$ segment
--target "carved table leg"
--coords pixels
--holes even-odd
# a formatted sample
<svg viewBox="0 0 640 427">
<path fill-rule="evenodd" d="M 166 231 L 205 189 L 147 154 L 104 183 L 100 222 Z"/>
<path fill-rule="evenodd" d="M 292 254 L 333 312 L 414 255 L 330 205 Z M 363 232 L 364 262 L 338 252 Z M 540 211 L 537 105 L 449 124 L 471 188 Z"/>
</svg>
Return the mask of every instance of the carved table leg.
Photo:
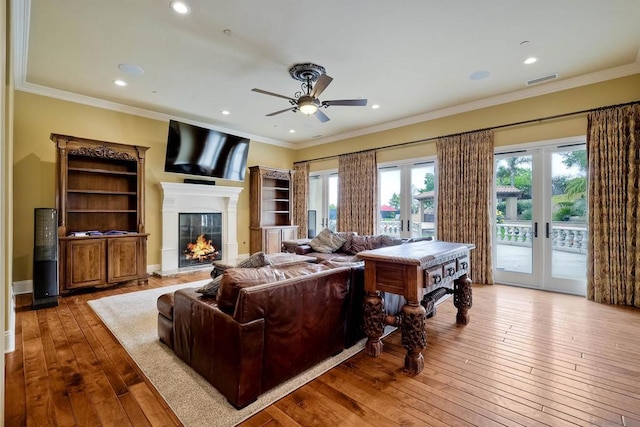
<svg viewBox="0 0 640 427">
<path fill-rule="evenodd" d="M 472 282 L 466 274 L 454 281 L 454 305 L 458 310 L 456 321 L 457 324 L 466 325 L 469 323 L 469 318 L 468 311 L 472 304 Z"/>
<path fill-rule="evenodd" d="M 410 302 L 402 307 L 402 317 L 403 319 L 401 328 L 402 336 L 402 345 L 407 351 L 405 358 L 405 371 L 409 374 L 416 374 L 421 372 L 424 367 L 424 359 L 421 352 L 426 348 L 426 331 L 425 327 L 426 311 L 420 304 L 414 302 Z"/>
<path fill-rule="evenodd" d="M 384 302 L 379 292 L 375 291 L 373 292 L 368 292 L 364 299 L 364 331 L 368 338 L 366 343 L 365 350 L 365 354 L 375 357 L 379 356 L 381 354 L 383 346 L 381 339 L 384 329 L 385 324 L 384 319 L 385 317 Z"/>
</svg>

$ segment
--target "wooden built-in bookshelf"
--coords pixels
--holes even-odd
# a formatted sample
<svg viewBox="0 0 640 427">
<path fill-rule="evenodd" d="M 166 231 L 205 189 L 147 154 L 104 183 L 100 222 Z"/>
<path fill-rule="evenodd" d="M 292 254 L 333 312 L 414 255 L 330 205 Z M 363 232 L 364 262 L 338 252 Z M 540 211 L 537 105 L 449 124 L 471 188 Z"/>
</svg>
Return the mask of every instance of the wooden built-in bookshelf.
<svg viewBox="0 0 640 427">
<path fill-rule="evenodd" d="M 293 191 L 292 187 L 294 171 L 290 170 L 277 169 L 260 166 L 251 166 L 250 171 L 250 197 L 251 201 L 250 222 L 250 249 L 252 253 L 259 251 L 267 253 L 282 252 L 282 240 L 293 240 L 297 238 L 297 226 L 292 224 L 293 208 Z"/>
<path fill-rule="evenodd" d="M 146 268 L 146 247 L 147 235 L 144 228 L 144 160 L 147 147 L 129 145 L 63 135 L 52 134 L 51 138 L 58 150 L 56 207 L 58 211 L 59 259 L 59 279 L 60 291 L 64 293 L 72 289 L 107 285 L 134 280 L 145 281 L 147 277 Z"/>
</svg>

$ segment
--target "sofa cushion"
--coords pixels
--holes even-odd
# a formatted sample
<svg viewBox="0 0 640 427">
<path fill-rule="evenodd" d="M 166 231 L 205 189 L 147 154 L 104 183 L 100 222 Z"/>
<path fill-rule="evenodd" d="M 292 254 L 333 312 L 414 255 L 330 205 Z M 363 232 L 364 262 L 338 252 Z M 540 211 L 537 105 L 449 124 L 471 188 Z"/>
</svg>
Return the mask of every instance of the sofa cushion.
<svg viewBox="0 0 640 427">
<path fill-rule="evenodd" d="M 359 259 L 357 256 L 338 256 L 324 261 L 321 263 L 333 268 L 349 266 L 350 267 L 360 267 L 364 266 L 364 261 Z"/>
<path fill-rule="evenodd" d="M 271 260 L 261 251 L 253 254 L 248 258 L 240 262 L 236 266 L 236 268 L 255 268 L 272 265 Z M 216 296 L 220 286 L 222 278 L 221 274 L 202 287 L 196 290 L 196 292 L 209 296 Z"/>
<path fill-rule="evenodd" d="M 314 251 L 322 253 L 330 253 L 334 252 L 342 247 L 346 241 L 346 239 L 328 229 L 323 229 L 320 233 L 309 242 L 309 244 L 313 249 Z"/>
<path fill-rule="evenodd" d="M 265 283 L 269 283 L 285 279 L 284 275 L 280 270 L 267 266 L 256 268 L 229 268 L 224 271 L 217 295 L 217 302 L 220 309 L 228 313 L 233 314 L 240 289 Z"/>
<path fill-rule="evenodd" d="M 342 252 L 353 255 L 364 250 L 368 250 L 377 249 L 383 247 L 401 244 L 403 240 L 387 235 L 378 235 L 362 236 L 354 235 L 342 248 Z"/>
</svg>

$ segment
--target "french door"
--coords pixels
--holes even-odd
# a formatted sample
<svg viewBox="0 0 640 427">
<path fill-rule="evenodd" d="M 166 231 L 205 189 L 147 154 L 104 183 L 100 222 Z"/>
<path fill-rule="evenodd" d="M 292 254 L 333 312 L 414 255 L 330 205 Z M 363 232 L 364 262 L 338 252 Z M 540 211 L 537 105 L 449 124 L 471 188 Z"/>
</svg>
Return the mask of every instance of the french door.
<svg viewBox="0 0 640 427">
<path fill-rule="evenodd" d="M 495 198 L 494 259 L 497 282 L 581 295 L 586 294 L 587 220 L 587 175 L 586 148 L 583 141 L 565 141 L 555 144 L 510 151 L 506 150 L 495 152 Z"/>
<path fill-rule="evenodd" d="M 337 220 L 338 190 L 338 176 L 337 172 L 326 172 L 309 176 L 309 202 L 308 225 L 309 233 L 308 237 L 312 238 L 326 227 L 336 232 Z"/>
<path fill-rule="evenodd" d="M 435 235 L 436 199 L 435 195 L 436 179 L 435 161 L 429 160 L 402 164 L 387 164 L 379 166 L 379 177 L 378 181 L 379 195 L 377 233 L 406 238 Z"/>
</svg>

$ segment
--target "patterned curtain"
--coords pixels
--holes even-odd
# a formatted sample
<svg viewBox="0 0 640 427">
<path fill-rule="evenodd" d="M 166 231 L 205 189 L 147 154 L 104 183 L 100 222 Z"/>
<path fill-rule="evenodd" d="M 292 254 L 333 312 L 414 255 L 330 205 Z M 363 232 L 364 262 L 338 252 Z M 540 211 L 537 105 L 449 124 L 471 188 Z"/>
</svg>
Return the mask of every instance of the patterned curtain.
<svg viewBox="0 0 640 427">
<path fill-rule="evenodd" d="M 589 203 L 588 224 L 590 236 L 588 248 L 587 298 L 597 302 L 640 307 L 640 124 L 640 103 L 629 106 L 613 107 L 588 114 L 587 147 L 589 170 Z"/>
<path fill-rule="evenodd" d="M 293 215 L 293 224 L 298 226 L 298 238 L 305 238 L 308 234 L 308 220 L 307 216 L 308 204 L 309 180 L 309 166 L 308 162 L 301 162 L 294 165 L 295 172 L 293 176 L 293 194 L 294 198 Z"/>
<path fill-rule="evenodd" d="M 354 231 L 361 235 L 370 235 L 375 233 L 375 219 L 377 215 L 377 165 L 375 152 L 369 151 L 358 153 L 347 154 L 339 156 L 339 185 L 338 218 L 337 231 Z"/>
<path fill-rule="evenodd" d="M 492 217 L 491 211 L 493 168 L 493 131 L 480 131 L 454 136 L 441 138 L 437 140 L 438 176 L 437 223 L 437 235 L 439 240 L 475 244 L 475 249 L 471 251 L 471 278 L 474 283 L 494 284 L 492 261 L 491 232 Z"/>
</svg>

